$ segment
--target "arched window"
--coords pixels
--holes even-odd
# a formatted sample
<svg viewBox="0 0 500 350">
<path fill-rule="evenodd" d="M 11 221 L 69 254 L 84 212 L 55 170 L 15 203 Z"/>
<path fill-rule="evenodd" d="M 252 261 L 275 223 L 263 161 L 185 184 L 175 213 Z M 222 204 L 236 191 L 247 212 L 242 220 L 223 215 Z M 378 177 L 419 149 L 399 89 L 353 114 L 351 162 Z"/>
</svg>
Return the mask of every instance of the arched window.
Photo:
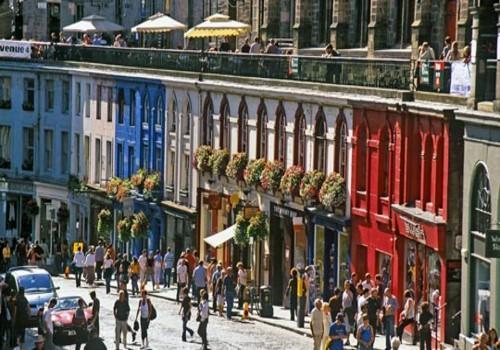
<svg viewBox="0 0 500 350">
<path fill-rule="evenodd" d="M 306 122 L 303 110 L 300 104 L 296 113 L 295 119 L 294 138 L 294 164 L 305 168 L 306 139 Z"/>
<path fill-rule="evenodd" d="M 341 112 L 337 119 L 336 123 L 335 136 L 335 148 L 334 152 L 335 157 L 334 162 L 334 171 L 338 173 L 345 178 L 347 173 L 348 165 L 347 139 L 348 135 L 347 128 L 347 124 L 344 116 L 342 112 Z M 365 142 L 366 140 L 366 133 L 365 135 Z"/>
<path fill-rule="evenodd" d="M 169 125 L 168 131 L 171 133 L 175 133 L 176 132 L 177 120 L 178 115 L 176 98 L 174 96 L 171 101 L 168 121 Z"/>
<path fill-rule="evenodd" d="M 186 135 L 190 135 L 191 123 L 192 114 L 191 105 L 189 98 L 188 99 L 186 104 L 185 113 L 183 127 L 183 134 Z"/>
<path fill-rule="evenodd" d="M 156 111 L 157 112 L 156 117 L 155 125 L 161 127 L 163 123 L 164 113 L 163 100 L 161 96 L 157 98 Z"/>
<path fill-rule="evenodd" d="M 212 101 L 209 94 L 206 96 L 203 113 L 202 134 L 203 135 L 202 140 L 203 145 L 208 145 L 213 147 L 214 143 L 213 136 L 214 136 L 213 132 L 214 126 L 213 113 L 214 113 Z"/>
<path fill-rule="evenodd" d="M 415 190 L 414 188 L 415 194 L 415 198 L 417 201 L 421 201 L 421 197 L 422 169 L 423 154 L 422 151 L 422 137 L 420 132 L 417 132 L 416 143 L 416 154 L 418 158 L 417 159 L 415 166 L 415 171 L 412 171 L 415 177 L 415 186 L 414 184 Z"/>
<path fill-rule="evenodd" d="M 367 133 L 366 126 L 363 124 L 359 126 L 356 147 L 357 164 L 356 168 L 357 176 L 357 191 L 366 191 L 367 173 Z"/>
<path fill-rule="evenodd" d="M 488 229 L 490 229 L 491 221 L 491 198 L 489 178 L 486 170 L 483 165 L 479 165 L 476 170 L 473 186 L 471 212 L 471 230 L 480 233 L 485 234 Z"/>
<path fill-rule="evenodd" d="M 285 166 L 286 160 L 286 117 L 284 109 L 281 101 L 278 106 L 276 111 L 275 130 L 275 146 L 274 144 L 275 152 L 275 160 L 281 161 Z"/>
<path fill-rule="evenodd" d="M 229 104 L 225 95 L 221 103 L 220 114 L 220 148 L 230 150 L 230 122 L 229 117 L 230 113 L 229 108 Z"/>
<path fill-rule="evenodd" d="M 267 159 L 267 123 L 268 119 L 267 110 L 263 101 L 261 101 L 257 113 L 257 146 L 256 144 L 257 150 L 256 155 L 257 159 L 264 158 L 262 159 Z"/>
<path fill-rule="evenodd" d="M 430 201 L 431 197 L 431 181 L 432 169 L 433 147 L 433 142 L 432 137 L 430 134 L 425 137 L 425 145 L 423 157 L 424 158 L 423 167 L 424 171 L 423 172 L 424 179 L 423 186 L 422 204 L 422 208 L 424 211 L 426 207 L 426 203 Z"/>
<path fill-rule="evenodd" d="M 147 94 L 145 94 L 143 100 L 142 117 L 141 115 L 142 123 L 147 124 L 149 124 L 150 107 L 149 102 L 149 98 Z"/>
<path fill-rule="evenodd" d="M 380 163 L 379 182 L 380 180 L 379 196 L 383 197 L 387 197 L 390 192 L 390 132 L 388 126 L 384 126 L 380 133 L 379 148 L 379 159 Z"/>
<path fill-rule="evenodd" d="M 326 171 L 326 122 L 325 118 L 324 113 L 321 106 L 316 116 L 316 120 L 314 132 L 314 169 L 324 172 Z"/>
<path fill-rule="evenodd" d="M 239 107 L 238 130 L 238 152 L 247 152 L 248 148 L 248 109 L 244 98 L 243 97 Z"/>
</svg>

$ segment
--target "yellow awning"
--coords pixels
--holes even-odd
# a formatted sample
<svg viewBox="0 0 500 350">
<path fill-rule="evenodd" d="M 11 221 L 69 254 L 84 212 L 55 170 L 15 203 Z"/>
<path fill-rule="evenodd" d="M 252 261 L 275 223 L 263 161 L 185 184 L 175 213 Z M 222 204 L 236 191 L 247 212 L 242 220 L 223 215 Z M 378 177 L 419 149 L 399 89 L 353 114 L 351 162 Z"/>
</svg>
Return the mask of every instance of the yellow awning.
<svg viewBox="0 0 500 350">
<path fill-rule="evenodd" d="M 221 14 L 215 14 L 211 16 L 206 18 L 205 21 L 197 25 L 189 30 L 185 33 L 185 38 L 201 38 L 212 37 L 235 36 L 240 36 L 245 34 L 250 31 L 250 26 L 247 24 L 229 19 L 229 17 Z"/>
</svg>

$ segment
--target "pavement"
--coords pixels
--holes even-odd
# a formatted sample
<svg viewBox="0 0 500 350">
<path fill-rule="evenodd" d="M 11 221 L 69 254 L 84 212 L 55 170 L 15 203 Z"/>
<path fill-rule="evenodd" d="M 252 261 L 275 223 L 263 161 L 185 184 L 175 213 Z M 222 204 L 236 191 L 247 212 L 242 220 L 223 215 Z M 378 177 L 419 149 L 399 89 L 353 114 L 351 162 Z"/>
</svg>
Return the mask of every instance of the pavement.
<svg viewBox="0 0 500 350">
<path fill-rule="evenodd" d="M 249 316 L 249 320 L 296 334 L 305 337 L 312 338 L 311 331 L 309 325 L 310 318 L 306 315 L 304 322 L 304 327 L 301 328 L 297 326 L 297 322 L 290 320 L 290 310 L 279 306 L 273 306 L 273 317 L 269 318 L 259 316 L 255 310 Z M 156 298 L 176 303 L 176 294 L 177 290 L 176 286 L 172 286 L 169 288 L 162 288 L 158 290 L 152 290 L 152 286 L 149 282 L 146 288 L 148 293 L 152 298 Z M 385 350 L 385 336 L 378 334 L 374 344 L 374 350 Z M 419 346 L 412 345 L 404 339 L 402 344 L 399 350 L 419 350 Z M 241 320 L 242 310 L 236 309 L 237 303 L 235 300 L 235 307 L 233 310 L 233 314 L 236 318 Z M 355 338 L 351 334 L 350 344 L 356 344 Z M 112 288 L 116 289 L 116 281 L 112 281 Z M 104 282 L 97 282 L 97 286 L 103 286 L 104 289 Z M 355 349 L 355 346 L 346 346 L 346 349 Z M 62 278 L 56 278 L 56 280 L 65 280 Z M 312 348 L 312 339 L 310 343 Z M 212 305 L 211 299 L 209 304 Z"/>
</svg>

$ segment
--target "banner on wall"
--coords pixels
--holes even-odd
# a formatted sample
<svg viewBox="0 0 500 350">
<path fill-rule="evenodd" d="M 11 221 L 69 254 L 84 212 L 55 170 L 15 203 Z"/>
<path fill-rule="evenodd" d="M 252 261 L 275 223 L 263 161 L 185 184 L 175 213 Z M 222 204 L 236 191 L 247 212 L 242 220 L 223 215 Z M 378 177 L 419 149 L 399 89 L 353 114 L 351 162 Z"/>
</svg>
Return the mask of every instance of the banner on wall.
<svg viewBox="0 0 500 350">
<path fill-rule="evenodd" d="M 462 96 L 467 97 L 470 95 L 472 78 L 471 77 L 471 65 L 461 62 L 452 62 L 450 94 Z"/>
<path fill-rule="evenodd" d="M 6 40 L 0 40 L 0 57 L 17 58 L 31 58 L 31 45 L 29 42 L 25 42 Z"/>
</svg>

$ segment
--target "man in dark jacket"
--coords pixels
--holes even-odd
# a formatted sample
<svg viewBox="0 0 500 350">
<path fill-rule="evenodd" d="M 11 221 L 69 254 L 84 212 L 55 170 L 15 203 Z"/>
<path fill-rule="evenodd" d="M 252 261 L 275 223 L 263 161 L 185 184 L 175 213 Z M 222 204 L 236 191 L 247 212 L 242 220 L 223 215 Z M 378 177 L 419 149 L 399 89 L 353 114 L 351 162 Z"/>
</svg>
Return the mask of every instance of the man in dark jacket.
<svg viewBox="0 0 500 350">
<path fill-rule="evenodd" d="M 367 311 L 370 325 L 373 329 L 375 333 L 377 329 L 377 317 L 379 309 L 378 291 L 377 288 L 372 288 L 370 292 L 370 295 L 366 301 Z"/>
</svg>

